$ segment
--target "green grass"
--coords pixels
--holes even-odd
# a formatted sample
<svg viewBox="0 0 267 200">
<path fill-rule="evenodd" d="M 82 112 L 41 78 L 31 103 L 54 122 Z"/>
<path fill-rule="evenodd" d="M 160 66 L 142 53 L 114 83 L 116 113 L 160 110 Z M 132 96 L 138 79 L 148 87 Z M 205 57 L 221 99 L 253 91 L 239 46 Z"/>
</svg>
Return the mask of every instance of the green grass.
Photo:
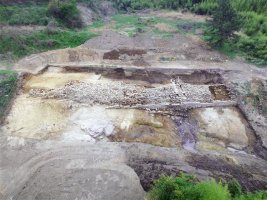
<svg viewBox="0 0 267 200">
<path fill-rule="evenodd" d="M 97 35 L 87 31 L 73 31 L 69 30 L 59 31 L 55 33 L 51 34 L 45 30 L 42 31 L 31 33 L 27 35 L 20 35 L 12 34 L 0 33 L 0 54 L 6 54 L 7 52 L 12 53 L 15 57 L 19 58 L 31 54 L 49 50 L 80 46 L 82 44 L 89 39 Z"/>
<path fill-rule="evenodd" d="M 197 28 L 198 29 L 202 29 L 205 25 L 205 23 L 191 21 L 189 20 L 177 20 L 158 17 L 145 18 L 141 18 L 136 16 L 128 15 L 123 15 L 119 14 L 121 15 L 116 15 L 112 18 L 115 23 L 115 29 L 120 31 L 122 32 L 126 32 L 128 36 L 134 36 L 139 32 L 149 31 L 152 30 L 152 34 L 164 38 L 168 38 L 172 37 L 174 32 L 179 32 L 183 34 L 195 34 Z M 152 26 L 158 24 L 164 24 L 169 25 L 172 29 L 173 27 L 173 31 L 162 31 L 156 28 L 151 29 L 151 25 Z"/>
<path fill-rule="evenodd" d="M 166 31 L 162 31 L 158 29 L 153 29 L 153 35 L 159 36 L 160 37 L 164 39 L 167 39 L 173 37 L 173 33 Z"/>
<path fill-rule="evenodd" d="M 5 70 L 0 70 L 0 118 L 2 118 L 5 110 L 12 97 L 15 90 L 16 86 L 17 77 L 15 73 L 11 71 Z"/>
<path fill-rule="evenodd" d="M 112 17 L 112 19 L 115 23 L 115 29 L 121 31 L 121 32 L 125 32 L 128 36 L 132 37 L 136 35 L 138 32 L 142 32 L 144 29 L 146 25 L 144 19 L 143 21 L 140 17 L 127 15 L 116 15 Z"/>
<path fill-rule="evenodd" d="M 47 17 L 47 5 L 43 4 L 38 5 L 34 4 L 21 4 L 23 5 L 18 5 L 6 6 L 0 5 L 0 24 L 9 25 L 47 25 L 49 21 L 49 17 Z"/>
<path fill-rule="evenodd" d="M 224 43 L 222 47 L 216 49 L 218 50 L 218 51 L 224 54 L 230 58 L 232 59 L 234 58 L 239 54 L 241 53 L 239 52 L 238 51 L 231 43 Z"/>
<path fill-rule="evenodd" d="M 97 20 L 92 23 L 92 25 L 88 26 L 89 29 L 93 29 L 100 28 L 104 26 L 104 21 L 100 19 Z"/>
</svg>

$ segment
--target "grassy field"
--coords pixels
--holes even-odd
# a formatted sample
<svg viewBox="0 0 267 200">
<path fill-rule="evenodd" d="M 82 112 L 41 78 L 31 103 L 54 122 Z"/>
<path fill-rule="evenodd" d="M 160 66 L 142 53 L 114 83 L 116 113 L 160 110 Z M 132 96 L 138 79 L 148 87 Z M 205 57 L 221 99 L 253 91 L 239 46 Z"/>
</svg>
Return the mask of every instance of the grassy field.
<svg viewBox="0 0 267 200">
<path fill-rule="evenodd" d="M 118 32 L 124 33 L 130 37 L 132 37 L 139 33 L 145 32 L 149 32 L 154 36 L 158 36 L 163 38 L 167 38 L 172 37 L 174 33 L 191 34 L 195 34 L 197 29 L 202 29 L 205 25 L 205 23 L 200 22 L 196 22 L 188 20 L 181 20 L 183 19 L 177 20 L 160 17 L 141 17 L 130 15 L 123 15 L 119 14 L 121 15 L 116 15 L 112 17 L 112 19 L 115 25 L 115 30 L 120 31 Z M 164 28 L 159 28 L 162 26 Z"/>
<path fill-rule="evenodd" d="M 30 54 L 35 53 L 41 52 L 49 50 L 65 48 L 70 47 L 74 47 L 78 46 L 97 34 L 92 33 L 88 31 L 77 31 L 65 30 L 59 31 L 55 33 L 50 33 L 46 30 L 42 31 L 34 32 L 26 35 L 6 34 L 0 34 L 0 54 L 4 54 L 8 52 L 12 54 L 17 58 L 19 58 Z"/>
</svg>

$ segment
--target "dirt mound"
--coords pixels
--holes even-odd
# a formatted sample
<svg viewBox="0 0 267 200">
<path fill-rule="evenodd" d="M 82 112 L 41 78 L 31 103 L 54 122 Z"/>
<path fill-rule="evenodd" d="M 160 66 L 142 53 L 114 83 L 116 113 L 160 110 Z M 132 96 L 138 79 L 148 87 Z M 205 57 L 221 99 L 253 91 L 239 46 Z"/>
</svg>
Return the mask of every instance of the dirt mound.
<svg viewBox="0 0 267 200">
<path fill-rule="evenodd" d="M 29 72 L 35 74 L 40 72 L 45 69 L 48 65 L 58 63 L 76 63 L 88 61 L 92 62 L 94 61 L 98 61 L 100 60 L 100 56 L 98 52 L 92 50 L 87 48 L 77 47 L 78 48 L 73 48 L 50 51 L 38 54 L 34 54 L 30 56 L 26 57 L 22 59 L 18 62 L 16 64 L 14 67 L 15 70 L 20 71 Z"/>
</svg>

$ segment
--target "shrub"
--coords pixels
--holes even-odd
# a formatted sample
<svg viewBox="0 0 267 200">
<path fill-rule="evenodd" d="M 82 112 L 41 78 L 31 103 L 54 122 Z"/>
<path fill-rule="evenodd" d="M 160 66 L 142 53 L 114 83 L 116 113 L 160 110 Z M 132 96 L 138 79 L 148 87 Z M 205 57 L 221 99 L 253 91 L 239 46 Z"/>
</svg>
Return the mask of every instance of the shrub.
<svg viewBox="0 0 267 200">
<path fill-rule="evenodd" d="M 212 0 L 207 0 L 205 1 L 204 1 L 200 3 L 194 4 L 192 8 L 190 9 L 194 12 L 201 15 L 207 15 L 205 14 L 211 15 L 214 11 L 215 10 L 217 9 L 218 5 L 216 1 Z"/>
<path fill-rule="evenodd" d="M 74 0 L 69 0 L 65 1 L 59 0 L 50 0 L 48 7 L 48 14 L 54 17 L 65 25 L 66 27 L 71 28 L 81 28 L 83 24 L 82 23 L 82 22 L 79 11 L 77 8 L 76 1 Z"/>
<path fill-rule="evenodd" d="M 207 181 L 201 182 L 196 185 L 195 192 L 198 200 L 229 200 L 230 196 L 227 186 L 223 186 L 223 184 L 221 183 L 217 183 L 213 180 L 211 181 Z"/>
<path fill-rule="evenodd" d="M 243 19 L 244 23 L 242 27 L 243 30 L 245 34 L 246 34 L 249 36 L 255 35 L 259 33 L 267 34 L 267 16 L 265 15 L 259 14 L 255 12 L 242 12 L 241 15 Z"/>
<path fill-rule="evenodd" d="M 242 193 L 242 188 L 238 181 L 235 179 L 234 179 L 228 182 L 228 189 L 232 197 L 236 197 L 241 195 Z"/>
<path fill-rule="evenodd" d="M 185 174 L 181 174 L 181 175 L 177 177 L 173 177 L 163 176 L 154 182 L 154 185 L 148 194 L 148 200 L 267 200 L 267 191 L 259 191 L 255 193 L 249 193 L 243 194 L 241 188 L 240 184 L 235 180 L 233 180 L 226 184 L 222 184 L 221 182 L 217 183 L 215 180 L 198 182 L 194 177 Z"/>
<path fill-rule="evenodd" d="M 253 59 L 253 57 L 258 58 L 263 60 L 267 60 L 267 35 L 261 34 L 257 34 L 259 35 L 248 37 L 249 36 L 245 36 L 241 37 L 238 43 L 238 47 L 243 51 L 246 52 L 247 56 L 249 60 Z"/>
<path fill-rule="evenodd" d="M 149 192 L 148 197 L 149 200 L 182 200 L 187 199 L 189 200 L 195 198 L 191 195 L 194 193 L 194 186 L 196 182 L 196 180 L 194 177 L 183 174 L 178 177 L 169 177 L 165 176 L 159 177 L 161 178 L 156 181 L 155 181 L 153 189 Z"/>
</svg>

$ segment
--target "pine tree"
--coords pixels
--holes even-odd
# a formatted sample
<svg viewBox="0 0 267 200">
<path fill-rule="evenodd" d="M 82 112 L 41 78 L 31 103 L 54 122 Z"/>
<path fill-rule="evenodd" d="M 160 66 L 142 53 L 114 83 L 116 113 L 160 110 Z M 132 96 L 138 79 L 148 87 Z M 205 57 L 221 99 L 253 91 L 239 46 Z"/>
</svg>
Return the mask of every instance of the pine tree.
<svg viewBox="0 0 267 200">
<path fill-rule="evenodd" d="M 207 38 L 207 40 L 212 44 L 210 45 L 221 47 L 224 43 L 226 41 L 233 38 L 235 32 L 239 30 L 241 25 L 240 18 L 238 15 L 237 11 L 233 8 L 230 2 L 230 0 L 216 0 L 218 1 L 218 5 L 214 11 L 212 17 L 212 21 L 211 19 L 208 23 L 208 28 L 206 32 Z"/>
</svg>

